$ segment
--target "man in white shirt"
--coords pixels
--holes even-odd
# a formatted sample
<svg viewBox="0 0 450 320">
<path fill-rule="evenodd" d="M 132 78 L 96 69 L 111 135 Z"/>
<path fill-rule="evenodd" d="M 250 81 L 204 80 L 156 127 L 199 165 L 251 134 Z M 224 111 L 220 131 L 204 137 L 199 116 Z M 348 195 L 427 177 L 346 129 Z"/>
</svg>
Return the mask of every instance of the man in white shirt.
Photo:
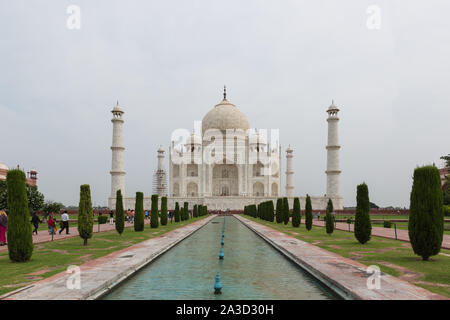
<svg viewBox="0 0 450 320">
<path fill-rule="evenodd" d="M 61 215 L 62 227 L 60 231 L 59 230 L 59 235 L 65 228 L 66 230 L 66 234 L 70 234 L 69 231 L 69 214 L 68 216 L 67 211 L 63 211 L 65 212 Z"/>
</svg>

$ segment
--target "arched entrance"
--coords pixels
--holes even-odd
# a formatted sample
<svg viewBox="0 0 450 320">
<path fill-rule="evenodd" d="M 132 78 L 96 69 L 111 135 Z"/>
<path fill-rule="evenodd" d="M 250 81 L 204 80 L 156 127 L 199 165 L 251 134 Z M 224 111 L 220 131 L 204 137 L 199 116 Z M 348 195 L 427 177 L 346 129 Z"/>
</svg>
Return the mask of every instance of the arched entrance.
<svg viewBox="0 0 450 320">
<path fill-rule="evenodd" d="M 213 188 L 212 190 L 214 196 L 237 196 L 239 192 L 238 187 L 238 169 L 236 165 L 226 164 L 219 164 L 214 166 L 213 171 L 212 184 Z"/>
</svg>

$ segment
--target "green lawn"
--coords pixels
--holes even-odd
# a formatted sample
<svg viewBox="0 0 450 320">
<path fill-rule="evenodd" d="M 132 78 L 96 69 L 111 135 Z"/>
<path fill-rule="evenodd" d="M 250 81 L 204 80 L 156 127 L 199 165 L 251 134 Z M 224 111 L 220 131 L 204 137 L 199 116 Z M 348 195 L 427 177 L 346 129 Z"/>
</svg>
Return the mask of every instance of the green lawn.
<svg viewBox="0 0 450 320">
<path fill-rule="evenodd" d="M 125 228 L 121 236 L 115 231 L 111 231 L 98 233 L 94 233 L 92 238 L 88 242 L 88 246 L 83 246 L 83 240 L 78 237 L 44 243 L 36 244 L 30 261 L 23 263 L 15 263 L 10 261 L 7 252 L 0 252 L 0 268 L 1 272 L 0 283 L 0 295 L 12 291 L 36 281 L 46 278 L 63 271 L 70 265 L 80 265 L 90 260 L 95 259 L 157 236 L 199 220 L 206 218 L 208 216 L 204 216 L 199 218 L 194 218 L 177 223 L 169 223 L 165 226 L 160 226 L 156 229 L 151 229 L 149 225 L 145 225 L 145 230 L 142 232 L 135 232 L 133 227 Z M 98 227 L 94 224 L 94 228 Z"/>
<path fill-rule="evenodd" d="M 292 227 L 291 222 L 287 225 L 269 222 L 247 216 L 243 216 L 246 218 L 270 227 L 279 231 L 309 243 L 313 243 L 322 248 L 348 258 L 356 260 L 366 265 L 378 265 L 383 272 L 399 277 L 409 273 L 412 277 L 409 281 L 428 290 L 450 298 L 450 250 L 441 249 L 441 254 L 431 257 L 429 261 L 422 261 L 420 257 L 414 254 L 408 242 L 392 240 L 379 237 L 372 237 L 368 243 L 361 245 L 355 238 L 353 233 L 337 230 L 331 235 L 326 234 L 325 228 L 313 226 L 310 232 L 306 230 L 304 222 L 304 217 L 302 217 L 302 223 L 299 228 Z"/>
</svg>

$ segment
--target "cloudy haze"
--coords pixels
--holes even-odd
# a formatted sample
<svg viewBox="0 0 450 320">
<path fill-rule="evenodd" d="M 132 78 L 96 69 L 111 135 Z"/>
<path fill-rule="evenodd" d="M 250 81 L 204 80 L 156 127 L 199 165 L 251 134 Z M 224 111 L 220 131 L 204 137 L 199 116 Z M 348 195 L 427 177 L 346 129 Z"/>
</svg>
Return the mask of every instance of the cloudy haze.
<svg viewBox="0 0 450 320">
<path fill-rule="evenodd" d="M 289 144 L 294 150 L 295 194 L 324 195 L 326 185 L 326 111 L 333 98 L 340 109 L 341 180 L 345 206 L 354 206 L 356 185 L 364 181 L 369 185 L 371 201 L 379 205 L 408 206 L 414 167 L 434 163 L 441 165 L 440 156 L 450 152 L 449 122 L 450 116 L 450 36 L 450 1 L 363 1 L 291 1 L 233 0 L 124 1 L 98 0 L 46 1 L 1 0 L 0 5 L 0 161 L 13 168 L 18 164 L 27 170 L 35 166 L 39 173 L 38 186 L 47 198 L 69 205 L 77 205 L 80 184 L 90 183 L 94 205 L 106 205 L 110 190 L 112 124 L 110 111 L 117 99 L 125 111 L 124 135 L 127 195 L 142 191 L 149 195 L 152 190 L 152 173 L 157 168 L 156 151 L 160 143 L 167 149 L 172 131 L 178 128 L 192 129 L 195 120 L 200 120 L 221 99 L 222 87 L 227 84 L 229 98 L 247 117 L 252 128 L 279 128 L 285 169 L 284 151 Z M 381 29 L 368 29 L 366 8 L 376 4 L 381 10 Z M 77 4 L 81 10 L 81 29 L 67 29 L 67 8 Z"/>
</svg>

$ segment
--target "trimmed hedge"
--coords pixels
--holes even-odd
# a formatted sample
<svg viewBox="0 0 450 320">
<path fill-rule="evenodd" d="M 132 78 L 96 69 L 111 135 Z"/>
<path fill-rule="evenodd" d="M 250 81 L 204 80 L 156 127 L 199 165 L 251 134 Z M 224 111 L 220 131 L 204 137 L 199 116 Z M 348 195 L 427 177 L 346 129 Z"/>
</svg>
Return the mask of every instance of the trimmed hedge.
<svg viewBox="0 0 450 320">
<path fill-rule="evenodd" d="M 308 194 L 306 198 L 305 209 L 305 226 L 308 231 L 310 231 L 312 228 L 313 219 L 312 208 L 311 199 L 309 195 Z"/>
<path fill-rule="evenodd" d="M 180 207 L 179 209 L 179 204 L 180 203 L 176 202 L 174 214 L 175 218 L 175 222 L 180 222 L 181 218 Z"/>
<path fill-rule="evenodd" d="M 329 199 L 326 210 L 325 222 L 326 224 L 326 230 L 327 234 L 331 235 L 333 233 L 334 229 L 334 219 L 333 214 L 332 214 L 334 210 L 333 208 L 333 204 L 331 199 Z"/>
<path fill-rule="evenodd" d="M 286 226 L 289 222 L 290 215 L 290 211 L 289 206 L 288 199 L 289 198 L 285 197 L 283 199 L 283 221 Z"/>
<path fill-rule="evenodd" d="M 367 185 L 364 183 L 357 186 L 357 204 L 355 216 L 354 234 L 356 239 L 362 244 L 364 244 L 370 240 L 372 227 L 369 213 L 370 207 L 369 194 Z"/>
<path fill-rule="evenodd" d="M 123 232 L 124 228 L 125 217 L 124 215 L 123 202 L 122 197 L 121 190 L 117 190 L 116 195 L 116 210 L 115 226 L 116 230 L 119 234 L 120 236 Z"/>
<path fill-rule="evenodd" d="M 151 219 L 150 224 L 151 228 L 156 228 L 159 226 L 158 211 L 158 196 L 159 195 L 155 194 L 151 196 Z"/>
<path fill-rule="evenodd" d="M 160 219 L 161 225 L 167 225 L 168 221 L 168 216 L 167 201 L 167 197 L 162 197 L 161 200 L 161 217 Z"/>
<path fill-rule="evenodd" d="M 8 219 L 7 238 L 8 252 L 10 260 L 14 262 L 25 262 L 31 259 L 33 250 L 32 229 L 29 220 L 30 215 L 29 211 L 26 187 L 26 180 L 25 173 L 19 169 L 15 169 L 7 171 L 7 181 L 6 179 L 8 194 L 7 193 L 8 213 Z"/>
<path fill-rule="evenodd" d="M 144 194 L 141 192 L 136 192 L 135 210 L 134 225 L 134 230 L 138 232 L 139 232 L 144 230 L 144 208 L 143 204 L 144 198 Z"/>
<path fill-rule="evenodd" d="M 298 197 L 295 197 L 294 200 L 293 208 L 292 221 L 292 226 L 295 227 L 299 227 L 300 223 L 301 223 L 300 202 Z"/>
<path fill-rule="evenodd" d="M 408 225 L 408 231 L 411 245 L 414 251 L 417 255 L 421 256 L 424 261 L 428 260 L 430 256 L 437 255 L 440 251 L 442 243 L 444 226 L 443 203 L 443 198 L 439 170 L 434 166 L 425 166 L 414 169 L 413 184 L 410 199 L 410 213 Z"/>
</svg>

